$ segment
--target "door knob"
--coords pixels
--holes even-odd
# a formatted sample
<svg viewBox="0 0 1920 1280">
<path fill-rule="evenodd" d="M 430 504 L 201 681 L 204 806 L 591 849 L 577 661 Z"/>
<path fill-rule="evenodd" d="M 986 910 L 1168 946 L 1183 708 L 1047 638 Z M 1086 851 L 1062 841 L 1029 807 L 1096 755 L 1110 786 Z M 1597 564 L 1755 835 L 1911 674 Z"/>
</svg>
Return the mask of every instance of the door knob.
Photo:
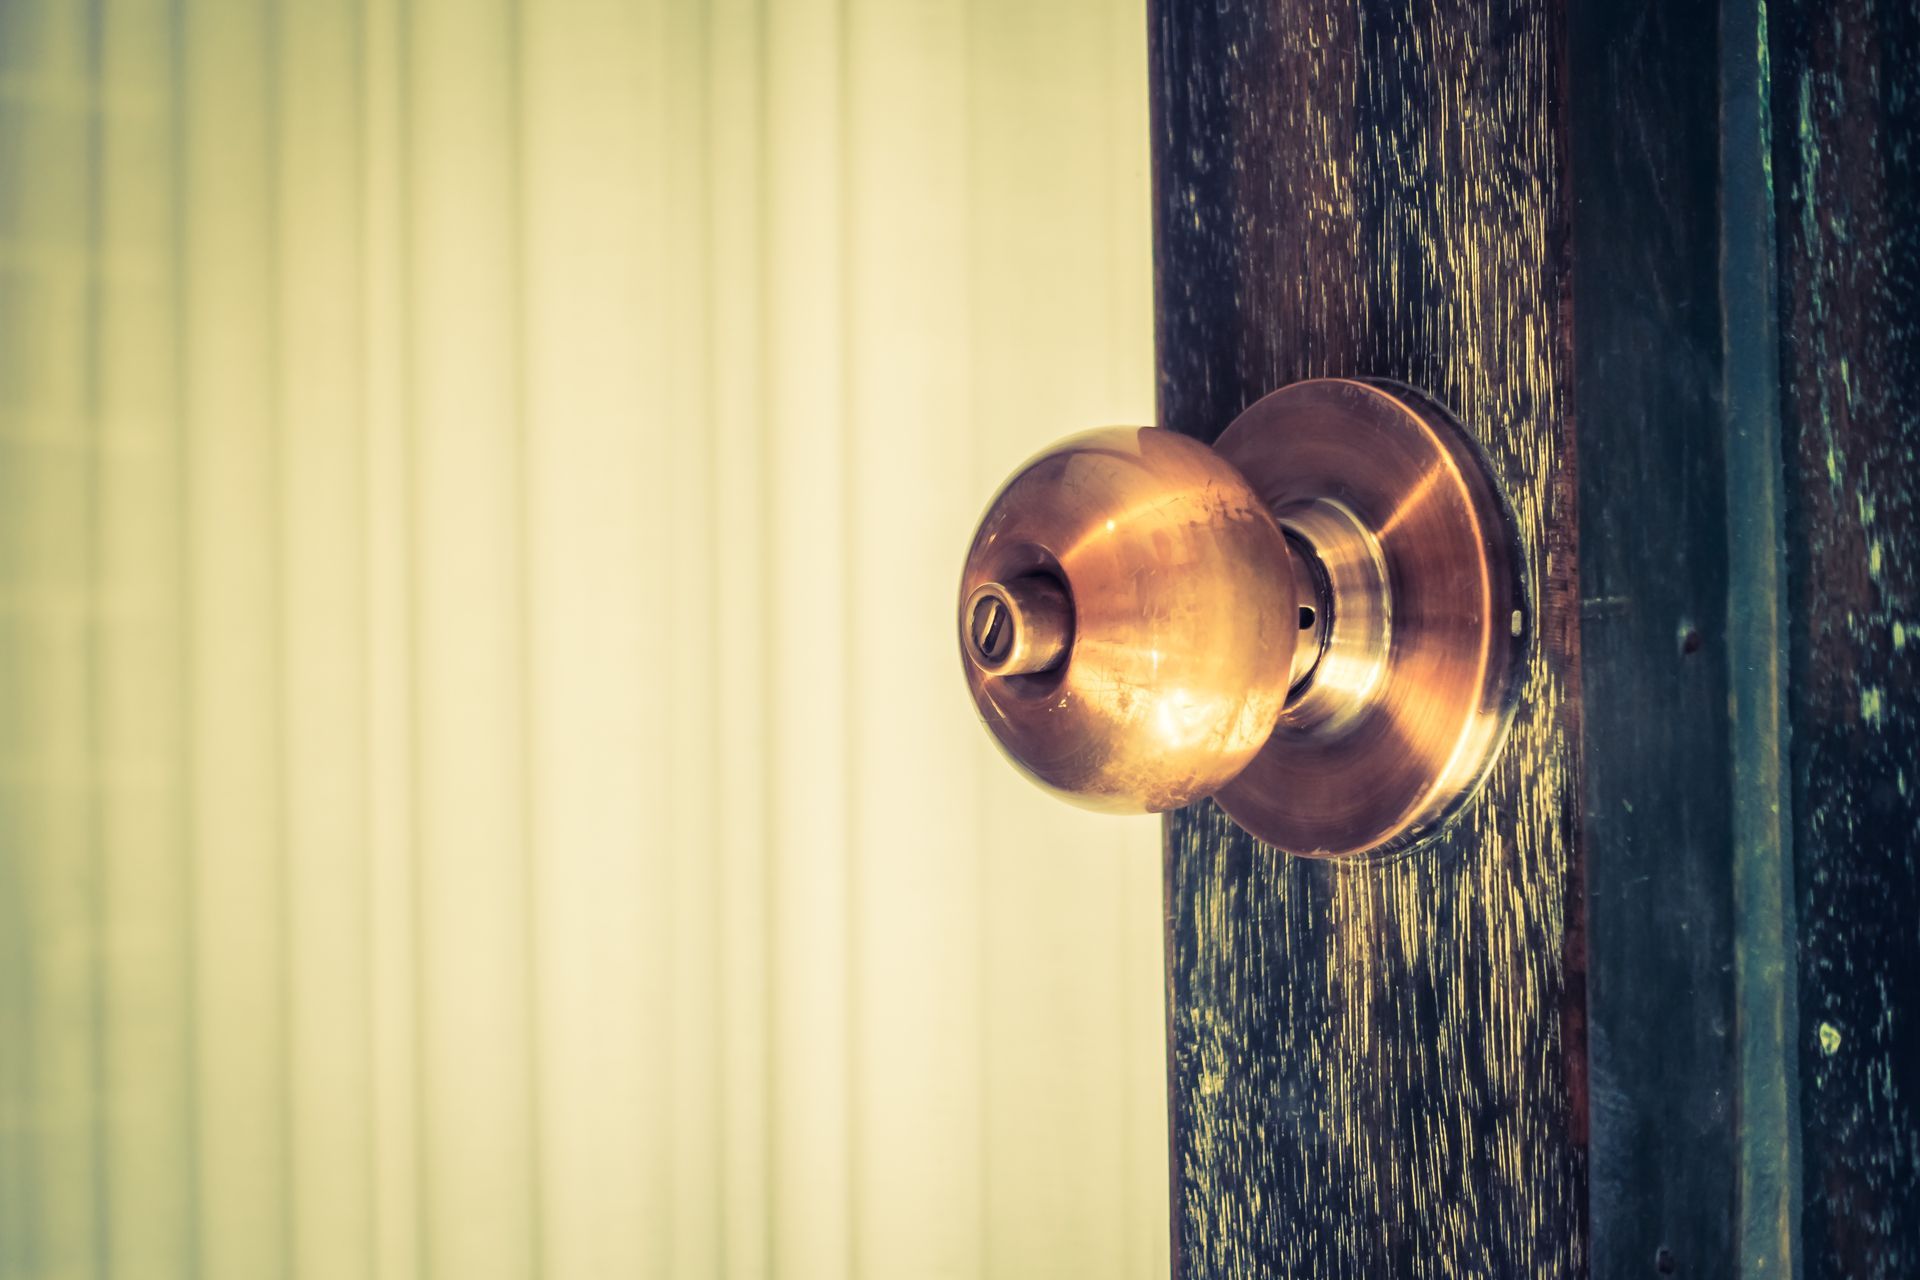
<svg viewBox="0 0 1920 1280">
<path fill-rule="evenodd" d="M 1405 850 L 1439 830 L 1473 794 L 1498 752 L 1519 693 L 1531 628 L 1522 554 L 1511 513 L 1476 444 L 1442 407 L 1409 387 L 1378 381 L 1322 379 L 1292 384 L 1261 399 L 1231 423 L 1213 447 L 1160 428 L 1103 428 L 1063 439 L 1020 466 L 989 503 L 962 570 L 959 624 L 965 676 L 981 717 L 1010 761 L 1044 787 L 1089 809 L 1157 813 L 1212 796 L 1239 825 L 1281 850 L 1316 857 Z"/>
</svg>

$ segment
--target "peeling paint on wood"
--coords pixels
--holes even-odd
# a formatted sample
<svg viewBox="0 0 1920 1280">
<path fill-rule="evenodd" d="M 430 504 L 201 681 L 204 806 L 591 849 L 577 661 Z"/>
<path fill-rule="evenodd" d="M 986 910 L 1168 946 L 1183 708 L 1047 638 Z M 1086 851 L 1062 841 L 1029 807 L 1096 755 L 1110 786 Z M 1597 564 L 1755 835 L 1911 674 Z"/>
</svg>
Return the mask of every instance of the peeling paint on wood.
<svg viewBox="0 0 1920 1280">
<path fill-rule="evenodd" d="M 1798 916 L 1804 1275 L 1877 1280 L 1920 1274 L 1920 748 L 1920 680 L 1908 640 L 1920 608 L 1920 261 L 1920 11 L 1908 0 L 1791 0 L 1771 6 L 1770 24 L 1782 335 L 1782 372 L 1790 573 L 1793 823 Z"/>
<path fill-rule="evenodd" d="M 1585 1270 L 1582 938 L 1576 841 L 1578 624 L 1569 422 L 1560 6 L 1545 0 L 1456 7 L 1374 1 L 1322 11 L 1260 0 L 1153 5 L 1152 46 L 1161 422 L 1208 439 L 1260 394 L 1303 377 L 1369 374 L 1405 379 L 1446 401 L 1486 446 L 1522 525 L 1541 624 L 1521 713 L 1483 794 L 1441 840 L 1389 864 L 1337 865 L 1285 858 L 1249 839 L 1208 804 L 1171 816 L 1166 846 L 1175 1270 L 1184 1276 L 1573 1276 Z"/>
<path fill-rule="evenodd" d="M 1167 893 L 1175 1251 L 1181 1274 L 1433 1275 L 1722 1274 L 1881 1278 L 1920 1274 L 1920 699 L 1910 642 L 1920 616 L 1920 402 L 1920 10 L 1882 0 L 1726 0 L 1717 8 L 1575 2 L 1566 30 L 1552 0 L 1424 7 L 1373 0 L 1326 15 L 1278 0 L 1223 0 L 1201 12 L 1162 3 L 1153 20 L 1161 400 L 1166 425 L 1209 438 L 1259 393 L 1304 376 L 1379 372 L 1434 389 L 1486 443 L 1514 496 L 1535 569 L 1543 636 L 1522 721 L 1484 796 L 1440 843 L 1388 865 L 1333 866 L 1280 859 L 1203 805 L 1168 822 Z M 1576 610 L 1568 376 L 1578 379 L 1587 600 Z M 1587 995 L 1594 1024 L 1592 1098 L 1584 1081 Z M 1582 262 L 1569 321 L 1567 244 Z M 1583 774 L 1579 680 L 1590 679 Z"/>
<path fill-rule="evenodd" d="M 1569 6 L 1569 96 L 1574 265 L 1575 391 L 1581 519 L 1583 794 L 1592 1105 L 1589 1157 L 1590 1263 L 1594 1276 L 1642 1276 L 1664 1264 L 1680 1275 L 1780 1275 L 1791 1257 L 1783 1224 L 1791 1193 L 1784 1150 L 1787 1131 L 1784 834 L 1780 824 L 1783 597 L 1768 194 L 1764 180 L 1764 102 L 1754 0 L 1682 6 L 1655 0 L 1582 0 Z"/>
</svg>

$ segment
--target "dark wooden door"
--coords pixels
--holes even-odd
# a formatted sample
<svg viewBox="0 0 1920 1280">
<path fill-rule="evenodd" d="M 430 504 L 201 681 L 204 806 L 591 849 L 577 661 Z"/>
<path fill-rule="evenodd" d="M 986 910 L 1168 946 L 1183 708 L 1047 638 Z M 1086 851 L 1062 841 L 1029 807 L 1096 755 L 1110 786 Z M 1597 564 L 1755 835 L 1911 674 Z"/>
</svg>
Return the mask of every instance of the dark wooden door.
<svg viewBox="0 0 1920 1280">
<path fill-rule="evenodd" d="M 1522 525 L 1541 624 L 1522 712 L 1482 796 L 1441 839 L 1395 861 L 1349 866 L 1285 858 L 1255 843 L 1208 803 L 1170 817 L 1165 852 L 1175 1271 L 1185 1276 L 1897 1276 L 1920 1274 L 1920 794 L 1909 629 L 1920 626 L 1915 510 L 1920 368 L 1920 18 L 1905 0 L 1679 5 L 1652 0 L 1377 0 L 1329 6 L 1294 0 L 1156 0 L 1150 13 L 1161 422 L 1209 440 L 1260 394 L 1302 377 L 1376 374 L 1419 384 L 1449 404 L 1485 445 Z"/>
</svg>

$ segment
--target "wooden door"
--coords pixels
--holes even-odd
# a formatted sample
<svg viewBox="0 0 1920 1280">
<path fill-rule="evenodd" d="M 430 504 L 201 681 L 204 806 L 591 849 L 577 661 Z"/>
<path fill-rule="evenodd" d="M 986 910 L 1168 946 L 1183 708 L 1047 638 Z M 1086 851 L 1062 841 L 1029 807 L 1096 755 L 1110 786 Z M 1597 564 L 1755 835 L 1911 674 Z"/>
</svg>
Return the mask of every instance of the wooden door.
<svg viewBox="0 0 1920 1280">
<path fill-rule="evenodd" d="M 1158 0 L 1150 8 L 1161 423 L 1209 440 L 1260 394 L 1301 377 L 1372 374 L 1419 384 L 1452 406 L 1485 446 L 1522 525 L 1541 626 L 1514 732 L 1482 795 L 1441 839 L 1395 861 L 1344 865 L 1279 857 L 1203 803 L 1168 819 L 1165 862 L 1174 1257 L 1181 1276 L 1890 1276 L 1920 1273 L 1920 768 L 1916 764 L 1914 449 L 1920 441 L 1916 145 L 1920 138 L 1920 17 L 1906 4 L 1511 0 L 1477 3 Z"/>
</svg>

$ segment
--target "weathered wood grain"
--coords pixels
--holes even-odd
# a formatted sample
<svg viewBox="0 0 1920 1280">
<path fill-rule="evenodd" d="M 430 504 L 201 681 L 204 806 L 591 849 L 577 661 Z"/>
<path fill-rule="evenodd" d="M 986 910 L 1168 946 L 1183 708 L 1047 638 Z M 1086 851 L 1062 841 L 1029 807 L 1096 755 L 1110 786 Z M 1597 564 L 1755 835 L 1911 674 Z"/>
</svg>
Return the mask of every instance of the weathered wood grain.
<svg viewBox="0 0 1920 1280">
<path fill-rule="evenodd" d="M 1804 1275 L 1865 1280 L 1920 1274 L 1920 728 L 1920 676 L 1920 535 L 1915 532 L 1920 453 L 1920 11 L 1908 0 L 1788 0 L 1772 7 L 1770 30 L 1790 579 L 1792 807 L 1798 918 Z"/>
<path fill-rule="evenodd" d="M 1433 5 L 1376 0 L 1331 11 L 1268 0 L 1165 3 L 1151 10 L 1160 400 L 1163 424 L 1208 439 L 1258 395 L 1304 376 L 1378 374 L 1422 385 L 1453 407 L 1483 442 L 1516 507 L 1530 561 L 1541 642 L 1531 656 L 1524 706 L 1484 794 L 1441 841 L 1387 865 L 1338 865 L 1286 859 L 1246 837 L 1207 804 L 1168 820 L 1166 908 L 1176 1270 L 1187 1276 L 1566 1276 L 1585 1269 L 1583 1040 L 1577 844 L 1576 595 L 1572 493 L 1560 7 L 1549 0 Z"/>
<path fill-rule="evenodd" d="M 1654 0 L 1598 0 L 1569 6 L 1569 130 L 1573 260 L 1574 415 L 1578 424 L 1584 840 L 1587 874 L 1591 1270 L 1597 1276 L 1737 1274 L 1736 1212 L 1741 1155 L 1735 967 L 1735 825 L 1730 670 L 1756 642 L 1728 625 L 1733 562 L 1722 284 L 1721 157 L 1720 16 L 1714 5 L 1673 5 Z M 1729 123 L 1724 144 L 1760 147 L 1757 121 Z M 1766 522 L 1756 537 L 1775 538 L 1777 513 L 1742 496 L 1741 513 Z"/>
</svg>

